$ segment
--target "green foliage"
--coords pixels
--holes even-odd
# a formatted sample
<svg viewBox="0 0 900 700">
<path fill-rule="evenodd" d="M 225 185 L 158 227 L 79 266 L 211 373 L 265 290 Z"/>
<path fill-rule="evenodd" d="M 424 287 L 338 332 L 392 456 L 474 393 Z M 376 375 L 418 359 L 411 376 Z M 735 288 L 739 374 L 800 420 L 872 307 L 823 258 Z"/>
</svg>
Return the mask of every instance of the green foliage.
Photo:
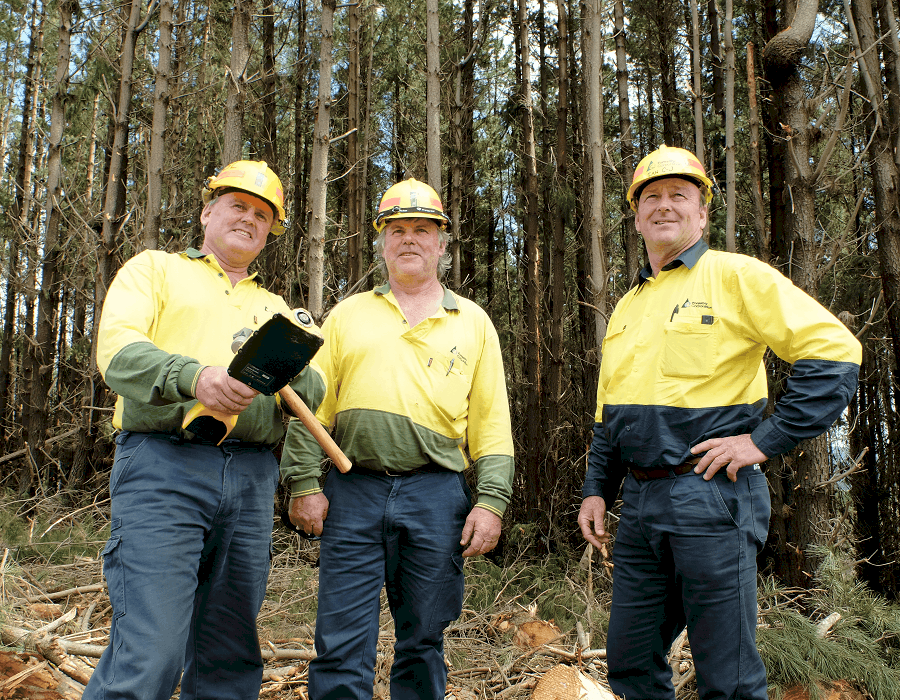
<svg viewBox="0 0 900 700">
<path fill-rule="evenodd" d="M 502 568 L 485 557 L 466 561 L 466 592 L 465 607 L 480 613 L 486 613 L 491 611 L 516 609 L 533 610 L 540 619 L 552 621 L 565 633 L 574 629 L 576 622 L 584 619 L 587 606 L 584 587 L 576 583 L 570 571 L 572 558 L 557 555 L 544 558 L 535 558 L 533 551 L 530 557 L 521 556 Z M 591 609 L 596 615 L 589 623 L 591 629 L 606 630 L 609 616 L 595 604 Z"/>
<path fill-rule="evenodd" d="M 22 511 L 23 502 L 15 500 L 11 492 L 5 490 L 0 493 L 0 547 L 9 549 L 13 558 L 21 563 L 27 562 L 48 565 L 67 563 L 78 557 L 97 558 L 109 534 L 109 524 L 107 518 L 97 510 L 91 509 L 78 513 L 76 517 L 68 517 L 72 510 L 65 506 L 60 496 L 44 499 L 32 507 L 28 513 Z"/>
<path fill-rule="evenodd" d="M 783 602 L 796 594 L 779 589 L 772 579 L 767 580 L 760 593 L 762 616 L 765 626 L 758 630 L 758 645 L 767 669 L 769 685 L 782 689 L 796 684 L 812 690 L 817 682 L 846 680 L 864 687 L 874 700 L 894 700 L 900 696 L 900 606 L 878 597 L 854 577 L 852 561 L 829 550 L 815 552 L 824 558 L 815 578 L 818 586 L 809 593 L 810 619 L 795 606 Z M 816 623 L 833 613 L 842 616 L 824 638 L 817 630 Z"/>
</svg>

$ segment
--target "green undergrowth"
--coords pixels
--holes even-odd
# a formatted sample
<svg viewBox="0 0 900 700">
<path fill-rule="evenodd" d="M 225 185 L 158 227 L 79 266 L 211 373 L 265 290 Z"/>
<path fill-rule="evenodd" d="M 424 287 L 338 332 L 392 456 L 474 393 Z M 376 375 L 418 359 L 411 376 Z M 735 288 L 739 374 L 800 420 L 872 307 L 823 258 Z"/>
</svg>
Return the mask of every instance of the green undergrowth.
<svg viewBox="0 0 900 700">
<path fill-rule="evenodd" d="M 852 563 L 847 557 L 827 550 L 817 551 L 823 560 L 816 574 L 815 587 L 805 595 L 779 588 L 775 580 L 767 579 L 760 588 L 760 607 L 764 625 L 758 631 L 757 642 L 767 670 L 769 684 L 775 698 L 780 698 L 786 688 L 797 685 L 807 688 L 814 700 L 818 696 L 817 683 L 845 680 L 866 691 L 873 700 L 897 700 L 900 696 L 900 607 L 876 595 L 852 575 Z M 816 625 L 834 612 L 841 616 L 823 638 Z"/>
<path fill-rule="evenodd" d="M 61 496 L 43 499 L 36 502 L 25 502 L 14 499 L 9 492 L 0 493 L 0 554 L 5 550 L 9 550 L 7 557 L 12 557 L 20 563 L 49 566 L 70 563 L 77 558 L 97 559 L 109 535 L 108 507 L 101 505 L 77 511 L 66 504 Z"/>
</svg>

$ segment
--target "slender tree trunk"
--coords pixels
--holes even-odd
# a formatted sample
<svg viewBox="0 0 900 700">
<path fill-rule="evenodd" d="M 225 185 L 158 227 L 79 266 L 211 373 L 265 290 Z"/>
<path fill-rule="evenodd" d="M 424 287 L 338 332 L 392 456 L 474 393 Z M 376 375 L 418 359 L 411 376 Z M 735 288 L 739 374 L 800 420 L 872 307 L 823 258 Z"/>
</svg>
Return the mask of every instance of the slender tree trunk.
<svg viewBox="0 0 900 700">
<path fill-rule="evenodd" d="M 20 242 L 26 239 L 31 201 L 31 188 L 35 133 L 34 128 L 38 89 L 41 81 L 41 58 L 43 50 L 43 4 L 39 6 L 36 0 L 32 4 L 30 38 L 24 80 L 21 125 L 15 180 L 15 194 L 12 209 L 9 213 L 11 235 L 9 240 L 6 284 L 4 290 L 5 295 L 2 346 L 0 350 L 0 416 L 4 420 L 0 425 L 0 446 L 6 448 L 8 439 L 6 418 L 8 407 L 14 403 L 12 395 L 13 380 L 13 350 L 15 339 L 16 303 L 19 293 L 19 262 Z"/>
<path fill-rule="evenodd" d="M 307 207 L 306 195 L 307 191 L 305 177 L 307 170 L 306 120 L 304 116 L 307 83 L 306 74 L 310 59 L 306 47 L 306 30 L 307 24 L 306 1 L 301 0 L 298 5 L 299 16 L 298 23 L 297 59 L 295 63 L 293 79 L 294 145 L 293 195 L 292 222 L 291 230 L 287 233 L 293 238 L 292 242 L 296 249 L 296 287 L 300 290 L 295 304 L 304 307 L 308 306 L 301 281 L 304 262 L 302 251 L 302 233 L 308 232 Z"/>
<path fill-rule="evenodd" d="M 260 100 L 262 125 L 259 149 L 263 159 L 277 174 L 280 170 L 277 134 L 278 108 L 276 97 L 278 89 L 277 84 L 278 80 L 275 57 L 275 14 L 277 10 L 274 0 L 265 0 L 262 18 L 263 37 L 262 56 L 262 95 Z M 286 295 L 288 278 L 278 273 L 277 259 L 283 238 L 272 237 L 255 263 L 262 272 L 267 288 L 277 294 Z"/>
<path fill-rule="evenodd" d="M 321 319 L 323 311 L 324 265 L 324 252 L 326 221 L 326 205 L 331 99 L 333 27 L 333 17 L 336 4 L 335 0 L 323 0 L 321 26 L 319 75 L 318 106 L 313 141 L 310 196 L 311 217 L 309 225 L 307 269 L 309 280 L 308 309 L 316 319 Z"/>
<path fill-rule="evenodd" d="M 147 211 L 144 225 L 143 244 L 146 249 L 158 249 L 161 222 L 163 177 L 166 152 L 166 122 L 171 94 L 170 89 L 172 53 L 173 9 L 173 0 L 160 0 L 159 43 L 155 90 L 153 106 L 152 131 L 148 169 L 148 192 Z"/>
<path fill-rule="evenodd" d="M 428 183 L 440 196 L 442 191 L 440 124 L 440 57 L 438 0 L 426 0 L 426 155 Z"/>
<path fill-rule="evenodd" d="M 113 135 L 102 222 L 102 239 L 99 254 L 99 272 L 96 283 L 95 302 L 97 308 L 101 308 L 107 290 L 114 273 L 116 251 L 118 247 L 119 228 L 124 214 L 124 181 L 126 176 L 128 157 L 128 136 L 131 111 L 133 71 L 136 42 L 140 29 L 141 0 L 132 0 L 131 4 L 125 7 L 129 12 L 125 28 L 119 64 L 120 78 L 118 97 L 113 124 Z"/>
<path fill-rule="evenodd" d="M 702 94 L 703 94 L 700 46 L 700 26 L 698 6 L 698 0 L 690 0 L 692 39 L 692 67 L 693 93 L 692 97 L 693 105 L 695 143 L 694 151 L 701 163 L 705 163 L 705 145 Z"/>
<path fill-rule="evenodd" d="M 876 44 L 878 40 L 871 0 L 856 0 L 851 4 L 845 3 L 849 14 L 855 22 L 859 45 L 857 49 L 858 63 L 871 107 L 866 123 L 872 141 L 868 153 L 873 182 L 875 213 L 874 227 L 878 244 L 878 253 L 888 324 L 894 356 L 894 377 L 900 376 L 900 193 L 900 174 L 892 153 L 891 130 L 900 127 L 890 123 L 889 101 L 885 99 Z"/>
<path fill-rule="evenodd" d="M 555 184 L 556 193 L 552 219 L 551 286 L 550 361 L 548 376 L 548 392 L 549 396 L 548 415 L 550 426 L 560 422 L 560 401 L 562 396 L 565 319 L 565 294 L 566 284 L 565 271 L 566 237 L 565 227 L 567 211 L 563 205 L 568 199 L 565 195 L 568 189 L 567 147 L 568 143 L 568 44 L 569 38 L 565 0 L 557 0 L 558 26 L 558 73 L 557 130 Z M 558 463 L 551 457 L 554 466 Z"/>
<path fill-rule="evenodd" d="M 614 6 L 616 57 L 616 70 L 620 134 L 620 149 L 623 179 L 623 198 L 632 181 L 635 166 L 634 149 L 631 127 L 627 56 L 625 42 L 624 15 L 624 4 L 622 0 L 616 0 Z M 634 222 L 626 202 L 623 229 L 623 245 L 625 253 L 625 267 L 629 279 L 633 279 L 637 272 L 641 260 L 640 244 Z M 595 172 L 602 172 L 602 162 L 592 166 Z M 598 95 L 589 99 L 589 110 L 593 100 L 598 100 L 602 98 Z M 602 282 L 594 281 L 595 289 L 602 286 Z M 601 338 L 605 335 L 606 325 L 603 319 L 603 330 Z M 598 193 L 602 201 L 602 190 Z M 594 198 L 599 196 L 595 190 Z M 602 150 L 597 157 L 602 157 Z"/>
<path fill-rule="evenodd" d="M 525 0 L 519 0 L 517 22 L 521 68 L 521 111 L 524 152 L 524 236 L 525 240 L 523 265 L 524 269 L 525 367 L 525 379 L 528 385 L 526 404 L 525 482 L 528 486 L 525 496 L 527 515 L 532 522 L 545 515 L 540 508 L 543 482 L 542 466 L 541 386 L 541 338 L 539 232 L 538 212 L 539 206 L 538 179 L 531 85 L 529 28 Z"/>
<path fill-rule="evenodd" d="M 358 5 L 352 4 L 348 9 L 349 52 L 348 71 L 348 126 L 349 134 L 347 147 L 349 171 L 348 175 L 347 198 L 348 226 L 347 285 L 352 288 L 363 276 L 362 257 L 362 246 L 363 240 L 360 204 L 361 200 L 359 191 L 360 185 L 359 173 L 361 168 L 358 149 L 360 120 L 359 94 L 360 90 L 360 63 L 359 56 L 360 44 L 359 11 Z"/>
<path fill-rule="evenodd" d="M 248 87 L 247 71 L 250 57 L 249 28 L 253 4 L 253 0 L 235 0 L 232 21 L 232 40 L 231 59 L 228 74 L 228 87 L 224 118 L 222 160 L 223 166 L 243 158 L 242 141 L 243 137 L 244 97 Z"/>
<path fill-rule="evenodd" d="M 737 252 L 735 225 L 737 209 L 736 197 L 735 136 L 734 114 L 735 108 L 735 54 L 733 41 L 732 18 L 732 0 L 725 0 L 725 18 L 723 30 L 725 54 L 725 148 L 726 170 L 726 249 L 730 252 Z"/>
<path fill-rule="evenodd" d="M 51 127 L 48 141 L 49 151 L 47 179 L 46 227 L 43 240 L 43 256 L 37 314 L 37 327 L 34 342 L 29 344 L 26 361 L 31 379 L 25 429 L 25 445 L 29 448 L 38 469 L 37 479 L 47 479 L 49 475 L 44 470 L 47 461 L 42 452 L 49 422 L 50 390 L 52 385 L 55 356 L 55 325 L 60 295 L 58 279 L 60 210 L 62 189 L 61 182 L 62 143 L 65 124 L 65 108 L 68 95 L 72 17 L 77 8 L 75 0 L 63 1 L 58 4 L 59 20 L 57 62 L 52 101 Z M 20 493 L 24 493 L 23 484 L 20 480 Z"/>
<path fill-rule="evenodd" d="M 757 96 L 755 60 L 755 47 L 753 43 L 748 43 L 746 47 L 747 55 L 746 65 L 747 73 L 749 116 L 751 196 L 753 207 L 753 214 L 754 228 L 757 240 L 757 257 L 765 262 L 769 262 L 771 257 L 765 220 L 765 211 L 762 193 L 762 174 L 759 141 L 759 115 L 757 103 Z"/>
</svg>

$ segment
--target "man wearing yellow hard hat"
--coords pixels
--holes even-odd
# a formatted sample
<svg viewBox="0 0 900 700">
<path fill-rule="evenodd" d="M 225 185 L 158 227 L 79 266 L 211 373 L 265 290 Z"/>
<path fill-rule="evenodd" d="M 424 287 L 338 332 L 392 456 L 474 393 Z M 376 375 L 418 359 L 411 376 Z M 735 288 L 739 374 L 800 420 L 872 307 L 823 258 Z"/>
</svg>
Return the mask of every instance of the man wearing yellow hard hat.
<svg viewBox="0 0 900 700">
<path fill-rule="evenodd" d="M 330 470 L 322 490 L 319 484 L 321 448 L 301 432 L 288 433 L 282 459 L 282 476 L 291 483 L 291 520 L 307 532 L 321 536 L 318 605 L 315 641 L 317 656 L 309 666 L 310 699 L 372 699 L 379 625 L 380 591 L 385 587 L 397 634 L 389 689 L 392 700 L 444 700 L 448 675 L 443 652 L 443 630 L 461 614 L 463 598 L 463 558 L 489 552 L 498 542 L 503 514 L 510 500 L 514 467 L 510 417 L 498 336 L 487 314 L 476 304 L 451 292 L 439 281 L 449 265 L 446 227 L 449 222 L 437 193 L 426 184 L 410 178 L 386 190 L 373 224 L 378 232 L 376 249 L 387 282 L 373 290 L 349 297 L 333 308 L 322 328 L 326 341 L 318 356 L 329 387 L 317 415 L 324 425 L 334 428 L 336 441 L 355 466 L 347 473 Z M 463 471 L 474 467 L 478 490 L 472 498 Z"/>
<path fill-rule="evenodd" d="M 169 699 L 180 681 L 182 698 L 257 699 L 263 668 L 256 626 L 268 579 L 275 488 L 279 467 L 272 451 L 284 434 L 281 411 L 275 397 L 264 395 L 228 375 L 233 334 L 245 328 L 256 330 L 276 313 L 291 312 L 282 298 L 267 291 L 258 275 L 247 271 L 272 233 L 283 232 L 284 196 L 281 181 L 263 161 L 237 161 L 206 181 L 200 218 L 204 228 L 203 246 L 176 254 L 147 249 L 124 263 L 108 290 L 99 326 L 98 364 L 105 381 L 118 396 L 112 424 L 118 429 L 115 458 L 110 476 L 111 533 L 102 557 L 112 610 L 109 643 L 85 691 L 84 700 Z M 222 445 L 182 428 L 184 417 L 198 401 L 222 414 L 239 415 L 234 427 Z M 315 408 L 324 394 L 324 380 L 316 365 L 309 366 L 291 384 Z"/>
<path fill-rule="evenodd" d="M 862 346 L 838 319 L 770 266 L 747 256 L 710 250 L 702 238 L 712 196 L 712 184 L 695 155 L 683 149 L 663 146 L 640 161 L 627 195 L 650 262 L 640 271 L 639 284 L 624 296 L 611 316 L 603 346 L 594 431 L 578 521 L 585 539 L 599 548 L 610 539 L 604 522 L 621 489 L 622 505 L 613 551 L 613 593 L 607 644 L 608 681 L 617 696 L 647 700 L 675 700 L 671 669 L 667 662 L 668 648 L 686 625 L 701 699 L 767 700 L 766 673 L 755 644 L 757 614 L 756 557 L 767 537 L 771 504 L 763 462 L 828 429 L 845 409 L 856 387 Z M 763 356 L 767 348 L 793 367 L 793 374 L 773 413 L 766 417 L 767 385 Z"/>
</svg>

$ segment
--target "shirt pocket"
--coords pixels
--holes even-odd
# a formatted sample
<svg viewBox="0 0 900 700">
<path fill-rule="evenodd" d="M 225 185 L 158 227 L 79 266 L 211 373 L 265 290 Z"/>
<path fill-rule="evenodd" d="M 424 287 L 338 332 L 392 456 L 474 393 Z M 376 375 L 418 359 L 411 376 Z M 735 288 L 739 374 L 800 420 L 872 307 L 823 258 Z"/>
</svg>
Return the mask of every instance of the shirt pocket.
<svg viewBox="0 0 900 700">
<path fill-rule="evenodd" d="M 661 355 L 660 370 L 663 376 L 686 379 L 704 379 L 713 375 L 718 349 L 718 319 L 711 317 L 697 317 L 696 320 L 675 320 L 664 324 L 664 342 Z"/>
</svg>

